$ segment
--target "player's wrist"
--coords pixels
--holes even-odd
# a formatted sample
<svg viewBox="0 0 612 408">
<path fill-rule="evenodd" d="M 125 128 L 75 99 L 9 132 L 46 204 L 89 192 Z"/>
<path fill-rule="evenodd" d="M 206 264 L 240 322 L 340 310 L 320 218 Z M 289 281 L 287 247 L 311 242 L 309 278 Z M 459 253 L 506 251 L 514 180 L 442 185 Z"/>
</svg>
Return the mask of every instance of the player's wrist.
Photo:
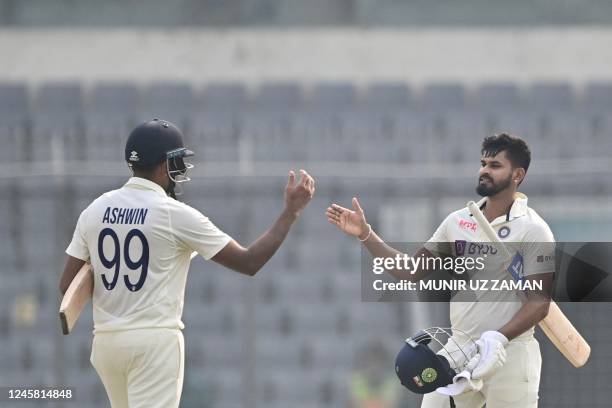
<svg viewBox="0 0 612 408">
<path fill-rule="evenodd" d="M 487 331 L 482 334 L 481 338 L 484 340 L 489 340 L 496 341 L 505 346 L 508 344 L 509 340 L 504 334 L 499 331 Z"/>
<path fill-rule="evenodd" d="M 297 219 L 300 215 L 302 209 L 295 209 L 288 205 L 287 204 L 283 210 L 282 215 L 283 216 L 292 220 L 292 221 Z"/>
<path fill-rule="evenodd" d="M 366 224 L 366 230 L 359 234 L 357 237 L 360 240 L 358 241 L 364 242 L 368 240 L 371 237 L 372 233 L 372 228 L 370 224 Z"/>
</svg>

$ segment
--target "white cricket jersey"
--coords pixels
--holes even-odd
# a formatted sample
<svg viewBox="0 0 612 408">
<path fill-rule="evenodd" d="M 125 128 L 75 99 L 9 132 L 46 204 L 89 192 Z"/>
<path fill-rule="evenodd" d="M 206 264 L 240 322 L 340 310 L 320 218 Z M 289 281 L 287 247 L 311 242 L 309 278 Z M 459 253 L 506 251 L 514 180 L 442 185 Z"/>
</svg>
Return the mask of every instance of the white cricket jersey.
<svg viewBox="0 0 612 408">
<path fill-rule="evenodd" d="M 146 328 L 185 328 L 181 320 L 187 274 L 193 251 L 209 260 L 229 243 L 231 238 L 197 210 L 168 196 L 161 186 L 144 178 L 132 177 L 122 188 L 105 193 L 94 201 L 81 213 L 71 242 L 65 253 L 78 259 L 91 261 L 94 273 L 93 311 L 94 333 L 100 332 Z"/>
<path fill-rule="evenodd" d="M 522 258 L 521 276 L 555 272 L 554 250 L 554 244 L 537 244 L 541 243 L 554 243 L 554 237 L 546 222 L 533 210 L 527 206 L 527 197 L 518 192 L 508 213 L 493 220 L 490 224 L 507 247 L 513 256 L 517 254 Z M 478 338 L 484 331 L 498 330 L 510 320 L 522 306 L 521 301 L 517 294 L 506 291 L 499 301 L 451 302 L 450 309 L 451 327 L 465 332 L 474 338 Z M 424 247 L 434 253 L 451 253 L 456 256 L 480 256 L 492 246 L 486 244 L 489 240 L 477 224 L 467 208 L 463 208 L 450 214 L 442 223 Z M 509 273 L 503 266 L 505 261 L 501 255 L 486 258 L 486 279 L 506 279 Z M 533 336 L 533 327 L 518 337 L 523 338 Z M 485 207 L 487 198 L 484 198 L 477 203 L 480 208 Z M 472 245 L 479 242 L 485 245 Z"/>
</svg>

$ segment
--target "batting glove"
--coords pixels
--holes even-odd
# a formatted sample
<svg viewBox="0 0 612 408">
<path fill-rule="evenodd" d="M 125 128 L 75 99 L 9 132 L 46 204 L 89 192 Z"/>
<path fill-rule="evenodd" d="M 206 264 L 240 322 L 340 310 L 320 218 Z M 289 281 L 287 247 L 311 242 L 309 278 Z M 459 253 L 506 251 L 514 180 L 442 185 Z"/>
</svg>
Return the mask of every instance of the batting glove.
<svg viewBox="0 0 612 408">
<path fill-rule="evenodd" d="M 506 361 L 506 352 L 505 348 L 509 341 L 502 333 L 495 331 L 486 331 L 476 342 L 480 355 L 480 359 L 472 373 L 472 379 L 485 379 L 493 374 L 493 372 L 503 366 Z"/>
</svg>

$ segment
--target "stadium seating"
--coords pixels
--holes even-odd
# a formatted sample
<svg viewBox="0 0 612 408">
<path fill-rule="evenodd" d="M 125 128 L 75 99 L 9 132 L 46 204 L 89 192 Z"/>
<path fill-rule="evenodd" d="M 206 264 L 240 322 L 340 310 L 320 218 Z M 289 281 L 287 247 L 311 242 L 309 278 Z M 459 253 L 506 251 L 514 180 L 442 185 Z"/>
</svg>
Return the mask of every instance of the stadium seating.
<svg viewBox="0 0 612 408">
<path fill-rule="evenodd" d="M 87 152 L 88 159 L 110 162 L 121 163 L 124 157 L 124 143 L 130 130 L 143 119 L 138 115 L 141 108 L 140 90 L 135 84 L 121 82 L 104 82 L 95 85 L 91 92 L 90 98 L 86 107 L 84 117 Z"/>
<path fill-rule="evenodd" d="M 19 162 L 32 158 L 28 151 L 30 139 L 30 131 L 28 118 L 30 114 L 30 102 L 25 84 L 21 83 L 7 83 L 0 83 L 0 139 L 4 147 L 0 151 L 0 163 L 12 163 Z"/>
<path fill-rule="evenodd" d="M 79 211 L 104 191 L 120 187 L 130 173 L 122 160 L 125 138 L 134 124 L 156 116 L 174 121 L 183 128 L 198 165 L 182 199 L 197 208 L 244 245 L 254 240 L 270 226 L 281 211 L 283 189 L 288 169 L 308 168 L 317 179 L 317 195 L 276 255 L 254 280 L 198 258 L 193 261 L 186 292 L 184 316 L 188 360 L 183 405 L 187 406 L 346 407 L 350 398 L 349 381 L 359 349 L 370 340 L 380 340 L 389 351 L 388 366 L 404 338 L 426 324 L 443 324 L 446 317 L 439 306 L 361 302 L 360 243 L 337 232 L 322 216 L 331 201 L 350 206 L 351 197 L 358 195 L 374 228 L 384 225 L 385 206 L 393 205 L 395 217 L 407 217 L 401 226 L 422 223 L 415 231 L 432 231 L 445 214 L 447 201 L 462 206 L 472 190 L 483 136 L 504 130 L 525 136 L 533 151 L 534 174 L 526 186 L 527 194 L 561 196 L 580 194 L 593 202 L 610 193 L 609 180 L 586 173 L 557 178 L 568 160 L 602 164 L 612 149 L 612 84 L 592 83 L 579 92 L 564 83 L 536 83 L 526 87 L 513 83 L 484 83 L 471 90 L 461 83 L 436 83 L 417 90 L 398 82 L 371 83 L 362 89 L 347 82 L 321 82 L 308 87 L 294 82 L 269 82 L 251 90 L 241 83 L 213 82 L 202 89 L 189 83 L 175 82 L 144 85 L 119 82 L 100 82 L 89 88 L 79 83 L 48 83 L 30 91 L 22 84 L 0 83 L 0 155 L 4 172 L 27 168 L 28 178 L 0 179 L 0 257 L 3 261 L 0 301 L 0 383 L 11 383 L 17 377 L 51 384 L 59 373 L 97 407 L 107 406 L 103 389 L 89 363 L 91 319 L 80 321 L 75 333 L 67 338 L 60 337 L 55 312 L 58 303 L 57 280 Z M 573 389 L 593 389 L 593 395 L 580 406 L 605 406 L 606 400 L 595 392 L 604 388 L 596 374 L 558 388 L 557 378 L 576 378 L 545 339 L 541 343 L 545 359 L 542 393 L 547 395 L 546 406 L 566 406 Z M 609 311 L 604 304 L 565 308 L 592 338 L 595 353 L 590 368 L 592 373 L 606 373 L 609 356 L 605 354 Z M 34 320 L 14 314 L 15 304 L 33 300 Z M 562 234 L 570 220 L 551 217 L 551 227 Z M 424 204 L 413 219 L 409 211 L 415 199 Z"/>
<path fill-rule="evenodd" d="M 143 111 L 141 116 L 143 120 L 149 120 L 155 118 L 163 118 L 177 124 L 188 133 L 188 121 L 193 113 L 196 101 L 194 91 L 190 84 L 186 82 L 160 82 L 149 85 L 143 92 Z"/>
<path fill-rule="evenodd" d="M 608 2 L 597 0 L 583 0 L 578 8 L 573 2 L 559 4 L 553 1 L 538 1 L 518 0 L 511 4 L 500 4 L 493 6 L 481 0 L 467 0 L 460 5 L 450 0 L 441 0 L 433 4 L 416 1 L 376 0 L 365 0 L 353 3 L 342 0 L 319 0 L 305 3 L 298 0 L 235 0 L 229 5 L 214 1 L 203 3 L 197 0 L 178 0 L 172 4 L 159 0 L 150 0 L 151 10 L 143 9 L 139 2 L 125 4 L 119 7 L 117 2 L 105 2 L 101 4 L 86 2 L 75 7 L 71 0 L 48 0 L 7 3 L 2 7 L 3 15 L 0 24 L 12 26 L 40 27 L 57 26 L 62 27 L 77 23 L 86 27 L 148 27 L 155 26 L 165 28 L 202 27 L 206 28 L 229 27 L 279 27 L 311 26 L 388 27 L 464 27 L 493 26 L 498 27 L 566 25 L 606 25 L 610 23 L 611 8 Z"/>
</svg>

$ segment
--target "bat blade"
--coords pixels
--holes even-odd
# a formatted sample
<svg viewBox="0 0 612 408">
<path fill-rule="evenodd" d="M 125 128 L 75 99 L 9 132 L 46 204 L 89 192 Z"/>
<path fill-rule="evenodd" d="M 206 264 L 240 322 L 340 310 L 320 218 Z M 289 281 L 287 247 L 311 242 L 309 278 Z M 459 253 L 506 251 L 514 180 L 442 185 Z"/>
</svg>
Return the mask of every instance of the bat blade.
<svg viewBox="0 0 612 408">
<path fill-rule="evenodd" d="M 588 361 L 591 351 L 591 347 L 563 313 L 555 302 L 551 300 L 548 315 L 543 320 L 539 322 L 539 326 L 554 345 L 574 367 L 578 368 L 583 366 Z M 477 206 L 475 202 L 471 201 L 467 205 L 468 209 L 475 219 L 477 223 L 483 230 L 485 234 L 490 241 L 500 244 L 505 256 L 511 259 L 511 254 L 499 238 L 493 228 Z"/>
<path fill-rule="evenodd" d="M 93 291 L 93 272 L 90 264 L 86 262 L 74 278 L 63 297 L 59 311 L 60 321 L 63 334 L 66 335 L 70 334 L 84 307 L 92 297 Z"/>
<path fill-rule="evenodd" d="M 591 350 L 590 346 L 560 309 L 555 302 L 550 302 L 549 311 L 547 317 L 539 323 L 539 326 L 550 340 L 574 367 L 579 368 L 586 364 L 589 358 Z"/>
</svg>

